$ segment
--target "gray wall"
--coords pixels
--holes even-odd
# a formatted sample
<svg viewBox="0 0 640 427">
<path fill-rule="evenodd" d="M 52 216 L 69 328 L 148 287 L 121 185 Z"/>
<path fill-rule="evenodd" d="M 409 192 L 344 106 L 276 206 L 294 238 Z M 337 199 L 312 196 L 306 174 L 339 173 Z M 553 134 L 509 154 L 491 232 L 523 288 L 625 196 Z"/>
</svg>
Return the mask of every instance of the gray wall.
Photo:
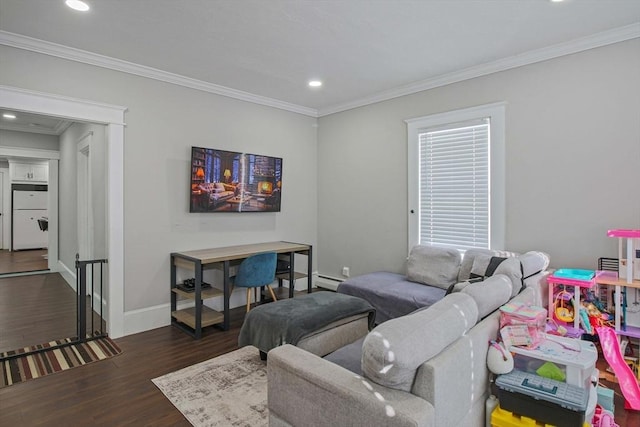
<svg viewBox="0 0 640 427">
<path fill-rule="evenodd" d="M 77 194 L 77 142 L 89 132 L 93 132 L 90 149 L 91 156 L 92 186 L 92 206 L 94 230 L 94 259 L 105 258 L 107 246 L 106 237 L 106 157 L 105 153 L 106 145 L 106 126 L 97 124 L 74 123 L 60 137 L 59 188 L 59 259 L 70 271 L 75 271 L 75 256 L 78 251 Z"/>
<path fill-rule="evenodd" d="M 6 130 L 0 129 L 0 146 L 12 147 L 29 148 L 42 149 L 56 151 L 59 149 L 59 137 L 56 135 L 52 135 Z"/>
<path fill-rule="evenodd" d="M 127 106 L 124 151 L 124 228 L 125 272 L 124 295 L 126 311 L 149 308 L 169 302 L 169 253 L 176 251 L 278 240 L 298 241 L 315 245 L 317 228 L 316 119 L 292 113 L 122 73 L 4 46 L 0 46 L 3 64 L 0 68 L 0 84 L 118 105 Z M 283 157 L 283 188 L 282 209 L 281 213 L 207 214 L 188 214 L 190 146 L 199 146 Z"/>
<path fill-rule="evenodd" d="M 379 270 L 404 271 L 407 252 L 407 137 L 405 119 L 506 100 L 506 247 L 515 251 L 540 250 L 548 252 L 554 267 L 595 268 L 598 257 L 617 256 L 617 241 L 606 237 L 606 230 L 613 228 L 640 228 L 640 39 L 629 41 L 446 86 L 324 117 L 319 119 L 318 154 L 318 184 L 319 274 L 341 278 L 341 266 L 350 266 L 352 275 Z"/>
</svg>

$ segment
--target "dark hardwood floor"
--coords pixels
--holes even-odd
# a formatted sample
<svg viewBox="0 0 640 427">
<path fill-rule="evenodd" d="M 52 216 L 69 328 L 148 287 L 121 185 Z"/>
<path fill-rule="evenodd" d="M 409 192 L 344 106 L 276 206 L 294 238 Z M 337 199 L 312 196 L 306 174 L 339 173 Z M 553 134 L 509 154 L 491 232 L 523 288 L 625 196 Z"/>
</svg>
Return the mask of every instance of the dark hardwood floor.
<svg viewBox="0 0 640 427">
<path fill-rule="evenodd" d="M 0 426 L 190 426 L 187 421 L 152 383 L 151 379 L 228 352 L 237 348 L 237 337 L 244 318 L 244 308 L 232 309 L 230 331 L 223 331 L 213 328 L 206 329 L 202 340 L 195 340 L 173 326 L 169 326 L 115 340 L 124 353 L 110 359 L 0 389 Z"/>
<path fill-rule="evenodd" d="M 228 332 L 213 328 L 205 329 L 203 339 L 195 340 L 172 325 L 114 340 L 124 352 L 120 356 L 0 389 L 0 426 L 190 426 L 187 421 L 152 383 L 151 379 L 237 349 L 237 339 L 245 314 L 244 306 L 231 310 L 231 326 Z M 621 426 L 640 426 L 640 413 L 625 411 L 619 388 L 616 384 L 610 383 L 616 392 L 616 422 Z"/>
<path fill-rule="evenodd" d="M 48 270 L 48 260 L 44 257 L 48 254 L 46 249 L 40 249 L 38 250 L 28 250 L 18 251 L 0 250 L 0 274 L 6 274 L 24 272 Z"/>
<path fill-rule="evenodd" d="M 4 278 L 0 278 L 0 352 L 2 352 L 59 339 L 72 337 L 76 336 L 76 294 L 68 285 L 60 274 L 54 273 L 42 274 Z"/>
</svg>

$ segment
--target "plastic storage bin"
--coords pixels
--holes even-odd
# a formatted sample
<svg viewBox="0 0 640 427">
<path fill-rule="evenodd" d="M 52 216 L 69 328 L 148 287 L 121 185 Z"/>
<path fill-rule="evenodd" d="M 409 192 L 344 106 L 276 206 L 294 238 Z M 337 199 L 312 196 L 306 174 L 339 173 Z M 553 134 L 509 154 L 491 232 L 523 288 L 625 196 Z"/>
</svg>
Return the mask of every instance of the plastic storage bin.
<svg viewBox="0 0 640 427">
<path fill-rule="evenodd" d="M 544 339 L 537 349 L 527 349 L 513 346 L 509 349 L 514 355 L 514 362 L 515 368 L 526 372 L 533 373 L 546 361 L 554 363 L 566 376 L 565 383 L 581 387 L 590 387 L 598 355 L 596 347 L 592 342 L 573 339 L 557 336 L 549 336 L 544 334 Z"/>
<path fill-rule="evenodd" d="M 525 416 L 521 416 L 505 410 L 499 407 L 496 407 L 491 416 L 491 426 L 494 427 L 553 427 L 552 425 L 537 421 L 536 420 Z M 582 427 L 588 427 L 589 425 L 586 421 Z"/>
<path fill-rule="evenodd" d="M 501 337 L 507 346 L 523 346 L 527 348 L 534 348 L 538 346 L 542 340 L 544 336 L 546 325 L 547 311 L 543 307 L 531 306 L 516 302 L 511 302 L 500 307 L 500 327 Z"/>
</svg>

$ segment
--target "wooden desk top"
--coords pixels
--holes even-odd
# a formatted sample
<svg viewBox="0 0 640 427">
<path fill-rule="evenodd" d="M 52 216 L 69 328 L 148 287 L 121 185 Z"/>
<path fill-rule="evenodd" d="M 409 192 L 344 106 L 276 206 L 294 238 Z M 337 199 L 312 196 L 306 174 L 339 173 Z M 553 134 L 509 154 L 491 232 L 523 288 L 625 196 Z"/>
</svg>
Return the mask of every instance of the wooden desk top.
<svg viewBox="0 0 640 427">
<path fill-rule="evenodd" d="M 310 246 L 306 244 L 295 243 L 291 242 L 275 241 L 277 242 L 270 242 L 242 245 L 187 251 L 173 253 L 172 255 L 176 255 L 199 260 L 202 264 L 206 264 L 246 258 L 251 255 L 263 252 L 269 252 L 284 253 L 309 250 Z"/>
</svg>

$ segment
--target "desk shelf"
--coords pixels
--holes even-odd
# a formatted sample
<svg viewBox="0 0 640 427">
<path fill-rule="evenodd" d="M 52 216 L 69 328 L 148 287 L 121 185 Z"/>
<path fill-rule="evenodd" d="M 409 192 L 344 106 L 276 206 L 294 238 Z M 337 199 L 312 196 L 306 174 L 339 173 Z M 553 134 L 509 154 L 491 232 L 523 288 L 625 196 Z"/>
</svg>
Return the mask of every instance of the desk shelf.
<svg viewBox="0 0 640 427">
<path fill-rule="evenodd" d="M 285 272 L 277 274 L 276 273 L 276 277 L 279 281 L 284 280 L 290 280 L 290 276 L 289 272 Z M 307 274 L 298 272 L 294 272 L 294 280 L 295 280 L 308 277 L 307 276 Z"/>
<path fill-rule="evenodd" d="M 224 322 L 224 314 L 216 311 L 206 306 L 202 306 L 201 319 L 201 327 L 205 327 L 210 326 Z M 178 321 L 187 325 L 193 329 L 196 329 L 196 318 L 195 307 L 188 308 L 175 311 L 172 311 L 172 317 Z"/>
<path fill-rule="evenodd" d="M 224 291 L 214 288 L 210 288 L 208 289 L 201 290 L 201 299 L 207 299 L 215 297 L 224 296 Z M 195 299 L 195 292 L 187 292 L 182 290 L 178 288 L 172 288 L 171 291 L 181 297 L 187 299 Z"/>
</svg>

